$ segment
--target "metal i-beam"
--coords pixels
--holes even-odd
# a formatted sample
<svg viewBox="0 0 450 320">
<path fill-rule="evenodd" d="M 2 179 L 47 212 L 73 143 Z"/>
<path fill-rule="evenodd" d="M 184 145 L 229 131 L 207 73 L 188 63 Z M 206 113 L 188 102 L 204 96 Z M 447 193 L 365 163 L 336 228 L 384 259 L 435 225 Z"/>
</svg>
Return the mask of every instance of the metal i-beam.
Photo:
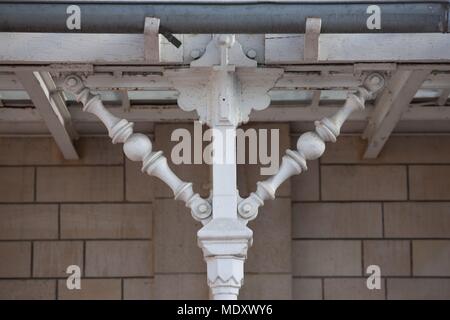
<svg viewBox="0 0 450 320">
<path fill-rule="evenodd" d="M 363 135 L 368 141 L 367 147 L 363 158 L 376 158 L 381 151 L 393 130 L 395 126 L 409 106 L 415 94 L 430 73 L 429 70 L 404 71 L 400 70 L 395 73 L 377 101 L 375 108 Z"/>
<path fill-rule="evenodd" d="M 44 73 L 24 71 L 20 71 L 15 73 L 30 97 L 34 105 L 43 119 L 65 159 L 80 159 L 72 140 L 77 138 L 76 132 L 71 123 L 70 114 L 61 95 L 58 93 L 49 73 Z"/>
</svg>

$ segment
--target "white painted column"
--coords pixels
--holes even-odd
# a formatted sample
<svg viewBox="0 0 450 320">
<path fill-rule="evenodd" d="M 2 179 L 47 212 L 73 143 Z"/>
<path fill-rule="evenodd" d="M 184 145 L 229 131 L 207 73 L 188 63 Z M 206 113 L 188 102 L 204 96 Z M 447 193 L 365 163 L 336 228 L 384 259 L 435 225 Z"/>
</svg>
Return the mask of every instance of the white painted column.
<svg viewBox="0 0 450 320">
<path fill-rule="evenodd" d="M 239 107 L 235 98 L 236 78 L 235 80 L 234 70 L 227 70 L 226 66 L 221 66 L 211 72 L 211 91 L 210 105 L 213 146 L 213 154 L 212 177 L 213 183 L 212 196 L 213 218 L 237 218 L 237 187 L 236 164 L 236 113 Z"/>
<path fill-rule="evenodd" d="M 234 209 L 237 208 L 237 203 L 236 148 L 236 128 L 233 126 L 220 126 L 213 129 L 213 148 L 215 155 L 213 159 L 212 172 L 213 187 L 212 192 L 212 198 L 213 218 L 237 218 L 237 211 Z"/>
<path fill-rule="evenodd" d="M 212 194 L 212 220 L 201 229 L 198 233 L 199 244 L 203 250 L 205 260 L 207 264 L 208 281 L 213 299 L 218 300 L 236 300 L 244 277 L 244 263 L 252 238 L 252 231 L 238 220 L 237 209 L 238 199 L 236 165 L 236 127 L 239 122 L 239 112 L 240 106 L 239 102 L 238 81 L 235 71 L 235 66 L 229 66 L 228 50 L 234 45 L 234 37 L 230 35 L 223 35 L 217 39 L 220 46 L 220 65 L 211 67 L 208 104 L 207 109 L 209 124 L 211 128 L 213 141 L 212 174 L 213 185 Z"/>
<path fill-rule="evenodd" d="M 165 75 L 179 92 L 178 105 L 185 111 L 197 110 L 200 121 L 209 125 L 212 131 L 214 159 L 212 165 L 213 188 L 212 193 L 212 218 L 201 221 L 205 225 L 197 233 L 199 245 L 202 249 L 207 266 L 207 277 L 213 299 L 222 300 L 236 300 L 244 278 L 244 264 L 248 249 L 251 245 L 253 233 L 246 225 L 247 221 L 239 216 L 237 208 L 240 198 L 237 190 L 236 149 L 236 127 L 247 120 L 252 109 L 261 110 L 269 106 L 270 98 L 267 93 L 273 86 L 282 73 L 281 69 L 267 68 L 258 69 L 256 61 L 245 56 L 240 45 L 235 39 L 234 35 L 215 35 L 201 58 L 192 62 L 190 69 L 165 71 Z"/>
</svg>

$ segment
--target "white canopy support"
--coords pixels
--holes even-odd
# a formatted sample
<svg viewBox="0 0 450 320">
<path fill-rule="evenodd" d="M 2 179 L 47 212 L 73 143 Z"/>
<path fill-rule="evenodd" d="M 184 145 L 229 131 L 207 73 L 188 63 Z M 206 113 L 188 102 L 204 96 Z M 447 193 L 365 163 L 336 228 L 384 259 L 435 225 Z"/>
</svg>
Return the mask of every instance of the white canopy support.
<svg viewBox="0 0 450 320">
<path fill-rule="evenodd" d="M 304 57 L 305 61 L 310 62 L 317 62 L 319 55 L 319 39 L 321 27 L 321 18 L 307 18 L 306 23 L 305 36 L 304 53 Z"/>
<path fill-rule="evenodd" d="M 72 33 L 68 34 L 48 33 L 6 33 L 0 33 L 0 60 L 4 63 L 14 64 L 37 63 L 136 64 L 147 64 L 145 46 L 144 34 L 84 34 Z M 377 34 L 321 34 L 318 38 L 318 49 L 317 63 L 398 62 L 423 62 L 438 61 L 442 63 L 450 61 L 450 34 L 429 33 L 419 34 Z M 249 40 L 250 48 L 257 52 L 257 63 L 268 64 L 305 64 L 304 50 L 305 34 L 273 35 L 241 35 Z M 182 45 L 179 49 L 172 45 L 165 45 L 161 39 L 160 56 L 160 62 L 155 64 L 161 65 L 170 64 L 189 64 L 193 59 L 191 53 L 194 49 L 203 52 L 211 36 L 207 34 L 198 35 L 179 35 Z"/>
<path fill-rule="evenodd" d="M 363 137 L 368 139 L 367 147 L 363 158 L 376 158 L 382 149 L 396 125 L 409 106 L 411 101 L 422 84 L 431 72 L 427 70 L 405 71 L 401 70 L 395 73 L 379 98 L 376 104 L 375 108 L 364 133 Z"/>
<path fill-rule="evenodd" d="M 177 103 L 183 111 L 195 111 L 201 121 L 212 128 L 211 138 L 213 142 L 212 155 L 213 188 L 210 200 L 202 199 L 198 194 L 194 194 L 191 183 L 181 181 L 170 169 L 162 152 L 153 152 L 150 139 L 145 135 L 133 133 L 133 123 L 116 116 L 106 109 L 98 95 L 93 95 L 78 75 L 69 75 L 63 81 L 63 88 L 74 94 L 83 105 L 83 110 L 98 117 L 106 127 L 113 143 L 124 143 L 124 152 L 131 161 L 143 161 L 143 171 L 150 175 L 155 175 L 169 185 L 174 193 L 175 199 L 183 200 L 190 209 L 193 217 L 204 225 L 197 233 L 198 243 L 202 250 L 207 267 L 208 283 L 213 299 L 236 300 L 244 279 L 244 262 L 253 239 L 253 233 L 247 226 L 247 222 L 256 217 L 258 207 L 267 199 L 274 198 L 277 187 L 291 175 L 306 170 L 306 160 L 317 159 L 323 152 L 326 141 L 335 141 L 340 132 L 341 126 L 353 111 L 364 109 L 365 101 L 383 86 L 385 78 L 376 73 L 369 75 L 358 89 L 358 93 L 349 95 L 344 105 L 330 118 L 326 117 L 316 123 L 316 133 L 309 132 L 301 136 L 298 143 L 298 151 L 288 150 L 278 173 L 267 181 L 258 183 L 257 191 L 246 199 L 240 198 L 237 188 L 236 155 L 236 127 L 248 121 L 251 110 L 260 111 L 268 108 L 270 104 L 269 92 L 283 73 L 282 68 L 258 68 L 256 61 L 246 57 L 240 44 L 233 35 L 216 35 L 207 46 L 207 50 L 201 58 L 191 63 L 190 68 L 178 70 L 165 70 L 164 75 L 179 92 Z M 318 107 L 308 107 L 307 110 L 316 110 Z"/>
<path fill-rule="evenodd" d="M 45 73 L 22 71 L 18 71 L 16 74 L 32 101 L 48 128 L 65 159 L 79 159 L 79 156 L 74 145 L 73 140 L 78 138 L 77 134 L 71 123 L 71 117 L 63 98 L 60 93 L 56 91 L 56 87 L 49 73 Z"/>
</svg>

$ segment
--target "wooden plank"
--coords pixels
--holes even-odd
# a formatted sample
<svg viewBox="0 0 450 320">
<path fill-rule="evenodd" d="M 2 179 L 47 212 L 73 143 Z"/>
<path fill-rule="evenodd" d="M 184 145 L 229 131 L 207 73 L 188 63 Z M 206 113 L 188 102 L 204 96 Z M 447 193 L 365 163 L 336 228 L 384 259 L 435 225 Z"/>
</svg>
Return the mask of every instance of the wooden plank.
<svg viewBox="0 0 450 320">
<path fill-rule="evenodd" d="M 72 140 L 78 139 L 78 135 L 72 124 L 71 119 L 71 115 L 66 105 L 65 100 L 62 94 L 58 89 L 52 77 L 49 72 L 40 72 L 38 73 L 42 80 L 42 84 L 45 89 L 50 93 L 49 97 L 53 107 L 54 112 L 58 117 L 67 132 Z"/>
<path fill-rule="evenodd" d="M 0 33 L 0 61 L 3 63 L 12 63 L 16 64 L 31 63 L 49 63 L 53 64 L 58 63 L 64 64 L 73 63 L 95 63 L 106 64 L 110 63 L 114 64 L 121 63 L 125 64 L 148 63 L 145 58 L 145 38 L 144 34 L 84 34 L 68 33 L 64 34 L 52 33 Z M 151 61 L 152 64 L 178 64 L 183 63 L 183 44 L 178 49 L 164 38 L 160 39 L 160 61 Z M 183 35 L 178 37 L 183 39 Z"/>
<path fill-rule="evenodd" d="M 276 64 L 280 63 L 285 64 L 291 64 L 304 62 L 304 46 L 305 38 L 303 34 L 266 34 L 265 39 L 265 64 Z"/>
<path fill-rule="evenodd" d="M 17 64 L 30 63 L 65 63 L 134 64 L 138 63 L 145 64 L 144 34 L 85 34 L 69 33 L 65 34 L 47 33 L 0 33 L 0 62 Z M 319 51 L 318 62 L 450 62 L 450 34 L 425 33 L 421 34 L 387 34 L 375 33 L 373 34 L 321 34 L 319 38 Z M 305 36 L 301 34 L 275 35 L 267 34 L 265 38 L 265 64 L 304 64 L 304 48 Z M 187 49 L 177 48 L 172 45 L 161 43 L 161 64 L 174 63 L 172 64 L 189 63 L 193 58 L 188 59 L 190 46 L 189 41 L 194 41 L 193 37 L 185 36 L 183 46 Z"/>
<path fill-rule="evenodd" d="M 23 90 L 23 86 L 14 74 L 0 74 L 0 90 Z"/>
<path fill-rule="evenodd" d="M 119 94 L 121 99 L 122 104 L 122 108 L 125 112 L 129 112 L 131 107 L 130 100 L 128 95 L 128 91 L 126 90 L 119 90 Z"/>
<path fill-rule="evenodd" d="M 136 62 L 144 62 L 144 34 L 119 35 L 107 34 L 58 34 L 50 33 L 46 34 L 42 33 L 0 33 L 0 60 L 4 63 L 17 63 L 32 62 L 36 63 L 75 62 L 116 63 L 121 61 Z"/>
<path fill-rule="evenodd" d="M 450 34 L 428 34 L 355 34 L 351 35 L 331 34 L 324 34 L 320 36 L 320 61 L 346 61 L 350 60 L 359 61 L 383 62 L 392 61 L 450 61 Z"/>
<path fill-rule="evenodd" d="M 365 64 L 364 69 L 351 65 L 346 68 L 330 65 L 324 65 L 296 66 L 284 66 L 285 72 L 275 85 L 276 89 L 309 89 L 313 90 L 324 89 L 340 89 L 355 88 L 361 85 L 365 74 L 373 70 L 379 70 L 379 63 Z M 164 67 L 126 66 L 95 66 L 95 73 L 83 71 L 87 73 L 85 80 L 86 87 L 96 90 L 128 89 L 133 90 L 173 90 L 172 84 L 163 75 Z M 442 64 L 428 65 L 416 64 L 404 69 L 404 65 L 399 65 L 399 70 L 412 70 L 427 69 L 436 71 L 423 83 L 423 89 L 444 89 L 449 87 L 450 81 L 450 74 L 445 71 L 450 65 Z M 14 74 L 0 74 L 0 90 L 23 90 L 23 86 Z M 26 67 L 13 66 L 9 67 L 0 66 L 0 72 L 4 70 L 25 71 L 31 71 L 35 68 L 40 71 L 52 71 L 52 67 L 40 68 L 32 66 Z M 114 75 L 122 70 L 128 72 L 118 76 Z M 64 67 L 53 71 L 68 72 Z"/>
<path fill-rule="evenodd" d="M 151 17 L 145 17 L 144 34 L 144 51 L 145 61 L 156 64 L 160 62 L 160 48 L 159 31 L 160 19 Z"/>
<path fill-rule="evenodd" d="M 415 71 L 397 71 L 390 80 L 387 86 L 383 91 L 377 100 L 374 110 L 367 127 L 362 136 L 367 138 L 368 142 L 364 158 L 376 158 L 382 149 L 399 120 L 401 119 L 402 115 L 409 106 L 415 94 L 430 73 L 430 70 L 419 70 Z"/>
<path fill-rule="evenodd" d="M 44 74 L 42 75 L 37 72 L 30 72 L 23 71 L 15 73 L 28 93 L 34 105 L 39 112 L 42 118 L 46 124 L 55 141 L 62 153 L 65 159 L 78 159 L 79 157 L 72 140 L 75 131 L 70 124 L 70 114 L 65 106 L 64 101 L 56 95 L 52 94 L 52 89 L 49 83 L 50 74 Z"/>
<path fill-rule="evenodd" d="M 450 34 L 437 34 L 425 33 L 423 34 L 321 34 L 319 38 L 319 53 L 318 62 L 434 62 L 450 62 Z M 275 64 L 300 64 L 305 61 L 303 53 L 305 40 L 304 35 L 298 34 L 291 34 L 289 35 L 266 35 L 265 46 L 265 51 L 266 63 Z"/>
<path fill-rule="evenodd" d="M 310 105 L 309 107 L 314 108 L 315 108 L 319 107 L 320 103 L 321 95 L 321 90 L 314 90 L 313 93 Z"/>
<path fill-rule="evenodd" d="M 308 107 L 277 105 L 272 105 L 264 110 L 256 112 L 252 112 L 250 116 L 251 121 L 273 122 L 295 122 L 299 121 L 306 122 L 310 122 L 331 116 L 337 112 L 341 106 L 340 105 L 315 107 L 315 108 Z M 117 105 L 105 105 L 114 114 L 119 117 L 135 122 L 149 122 L 182 121 L 195 120 L 198 116 L 193 112 L 184 112 L 175 105 L 138 105 L 132 106 L 129 112 L 124 111 L 122 107 Z M 433 106 L 423 107 L 411 106 L 401 115 L 401 121 L 429 121 L 450 120 L 450 107 Z M 33 108 L 11 108 L 5 107 L 0 109 L 0 122 L 16 122 L 26 123 L 43 122 L 41 115 Z M 72 122 L 76 123 L 87 122 L 98 122 L 99 120 L 93 115 L 85 112 L 78 106 L 68 107 L 71 114 Z M 350 116 L 349 121 L 366 121 L 373 112 L 374 106 L 367 106 L 365 110 L 353 113 Z"/>
</svg>

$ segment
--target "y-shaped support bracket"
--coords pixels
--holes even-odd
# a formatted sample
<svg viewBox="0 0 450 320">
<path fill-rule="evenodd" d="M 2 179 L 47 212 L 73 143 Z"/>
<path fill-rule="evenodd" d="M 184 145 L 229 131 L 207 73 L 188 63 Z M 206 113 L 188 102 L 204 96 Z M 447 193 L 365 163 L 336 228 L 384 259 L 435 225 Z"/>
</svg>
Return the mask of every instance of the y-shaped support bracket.
<svg viewBox="0 0 450 320">
<path fill-rule="evenodd" d="M 243 219 L 252 220 L 256 218 L 259 207 L 263 205 L 265 200 L 271 199 L 275 199 L 276 191 L 281 184 L 290 177 L 307 170 L 307 166 L 306 161 L 318 159 L 325 152 L 325 142 L 335 142 L 340 133 L 340 130 L 343 124 L 353 111 L 364 109 L 366 99 L 370 98 L 384 86 L 384 78 L 376 72 L 367 77 L 362 86 L 358 88 L 358 92 L 349 94 L 345 103 L 341 109 L 333 117 L 324 119 L 315 122 L 315 131 L 306 132 L 301 135 L 297 141 L 297 151 L 286 150 L 286 156 L 283 156 L 282 163 L 278 171 L 275 175 L 264 181 L 257 182 L 257 188 L 256 192 L 251 193 L 249 197 L 240 201 L 238 207 L 238 213 Z"/>
<path fill-rule="evenodd" d="M 271 102 L 268 93 L 284 70 L 276 68 L 257 68 L 257 62 L 246 57 L 241 46 L 234 35 L 215 35 L 207 47 L 205 54 L 199 59 L 192 62 L 190 68 L 166 71 L 165 75 L 179 92 L 178 105 L 185 111 L 196 110 L 201 122 L 208 124 L 212 129 L 213 150 L 212 179 L 212 219 L 197 232 L 198 244 L 202 248 L 207 267 L 208 282 L 213 299 L 236 300 L 244 279 L 244 264 L 248 249 L 251 245 L 253 233 L 246 225 L 247 221 L 240 218 L 237 212 L 238 202 L 240 198 L 237 189 L 236 160 L 236 127 L 240 124 L 248 121 L 251 110 L 261 110 L 267 108 Z"/>
<path fill-rule="evenodd" d="M 77 100 L 83 104 L 83 110 L 92 113 L 98 117 L 106 127 L 113 143 L 124 143 L 123 149 L 126 156 L 132 161 L 143 161 L 142 171 L 157 177 L 163 181 L 172 189 L 175 199 L 184 201 L 187 207 L 191 208 L 191 213 L 194 218 L 199 221 L 206 221 L 211 215 L 211 206 L 209 202 L 193 192 L 192 183 L 180 180 L 174 172 L 168 167 L 167 160 L 162 151 L 152 152 L 152 144 L 150 140 L 145 134 L 133 133 L 133 124 L 124 119 L 120 119 L 115 116 L 106 109 L 98 95 L 93 95 L 88 88 L 85 87 L 81 78 L 75 75 L 69 75 L 64 79 L 63 88 L 76 96 Z"/>
<path fill-rule="evenodd" d="M 162 152 L 152 152 L 152 145 L 149 138 L 145 135 L 133 133 L 133 124 L 124 119 L 119 119 L 106 110 L 99 97 L 91 94 L 79 77 L 72 75 L 66 78 L 63 85 L 66 90 L 76 95 L 78 101 L 83 103 L 85 111 L 95 114 L 106 126 L 113 143 L 124 143 L 124 152 L 131 161 L 143 161 L 142 171 L 159 178 L 169 185 L 174 193 L 175 199 L 183 200 L 190 209 L 193 217 L 205 225 L 198 232 L 198 244 L 202 249 L 207 266 L 208 282 L 214 299 L 237 299 L 238 293 L 243 281 L 243 268 L 248 249 L 252 243 L 252 232 L 246 225 L 248 221 L 254 219 L 266 199 L 274 199 L 277 188 L 288 178 L 307 169 L 306 160 L 316 159 L 322 155 L 327 141 L 335 141 L 345 120 L 355 110 L 364 108 L 365 100 L 383 86 L 383 78 L 377 74 L 372 74 L 358 90 L 358 94 L 350 94 L 344 106 L 332 117 L 316 122 L 316 132 L 307 132 L 300 137 L 297 144 L 297 151 L 288 150 L 277 174 L 266 181 L 258 183 L 257 191 L 244 200 L 239 197 L 236 185 L 236 149 L 235 140 L 236 128 L 239 124 L 247 122 L 251 109 L 260 110 L 268 107 L 270 99 L 267 93 L 273 86 L 282 73 L 282 69 L 268 68 L 257 68 L 256 61 L 247 58 L 233 35 L 215 35 L 201 58 L 191 63 L 191 68 L 165 71 L 165 75 L 180 93 L 178 100 L 179 107 L 187 111 L 196 110 L 201 121 L 213 128 L 213 149 L 216 154 L 213 158 L 213 180 L 212 205 L 193 191 L 191 183 L 181 181 L 170 169 Z M 226 154 L 226 163 L 221 163 L 220 159 L 216 159 L 217 153 Z M 225 140 L 225 145 L 221 144 L 224 135 L 230 139 Z"/>
</svg>

